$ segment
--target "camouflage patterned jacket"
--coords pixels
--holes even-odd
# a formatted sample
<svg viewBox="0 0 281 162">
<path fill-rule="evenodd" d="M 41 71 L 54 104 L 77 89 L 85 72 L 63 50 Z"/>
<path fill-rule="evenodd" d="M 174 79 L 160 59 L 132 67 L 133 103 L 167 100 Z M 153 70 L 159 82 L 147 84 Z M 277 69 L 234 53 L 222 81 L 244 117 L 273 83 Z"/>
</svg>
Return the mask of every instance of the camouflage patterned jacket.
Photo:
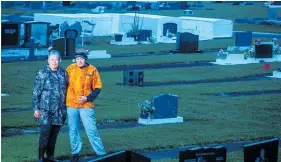
<svg viewBox="0 0 281 162">
<path fill-rule="evenodd" d="M 43 69 L 39 71 L 36 77 L 34 84 L 32 100 L 33 100 L 33 110 L 40 110 L 40 116 L 39 120 L 40 124 L 62 125 L 64 123 L 66 116 L 66 107 L 65 102 L 66 92 L 68 80 L 67 75 L 65 70 L 59 67 L 57 71 L 52 71 L 48 66 Z"/>
</svg>

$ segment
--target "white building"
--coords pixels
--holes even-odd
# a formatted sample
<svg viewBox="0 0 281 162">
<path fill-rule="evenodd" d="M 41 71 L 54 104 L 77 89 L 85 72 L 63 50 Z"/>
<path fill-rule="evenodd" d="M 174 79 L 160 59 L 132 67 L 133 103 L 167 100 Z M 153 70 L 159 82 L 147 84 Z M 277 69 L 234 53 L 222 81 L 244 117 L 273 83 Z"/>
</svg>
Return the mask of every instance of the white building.
<svg viewBox="0 0 281 162">
<path fill-rule="evenodd" d="M 53 25 L 59 24 L 60 25 L 65 22 L 67 22 L 70 27 L 73 24 L 77 21 L 79 22 L 86 21 L 92 24 L 96 24 L 93 30 L 89 27 L 88 28 L 90 29 L 82 29 L 85 30 L 92 30 L 92 35 L 97 36 L 106 36 L 111 35 L 119 31 L 118 26 L 119 28 L 119 14 L 103 13 L 105 14 L 90 14 L 86 13 L 76 14 L 57 14 L 35 13 L 34 16 L 34 20 L 37 21 L 49 22 Z"/>
<path fill-rule="evenodd" d="M 178 18 L 181 19 L 181 32 L 189 32 L 194 34 L 199 35 L 199 40 L 206 40 L 216 38 L 228 37 L 232 37 L 233 29 L 233 23 L 231 20 L 221 19 L 206 18 L 198 17 L 190 17 L 184 16 Z"/>
<path fill-rule="evenodd" d="M 135 17 L 136 17 L 140 18 L 138 22 L 141 30 L 152 30 L 152 37 L 159 39 L 162 37 L 167 35 L 167 31 L 170 33 L 177 34 L 175 33 L 180 32 L 181 26 L 181 20 L 175 17 L 163 16 L 156 15 L 142 14 L 128 13 L 124 13 L 126 14 L 120 14 L 119 32 L 124 33 L 125 33 L 129 32 L 132 28 L 132 24 L 134 24 L 134 21 Z"/>
</svg>

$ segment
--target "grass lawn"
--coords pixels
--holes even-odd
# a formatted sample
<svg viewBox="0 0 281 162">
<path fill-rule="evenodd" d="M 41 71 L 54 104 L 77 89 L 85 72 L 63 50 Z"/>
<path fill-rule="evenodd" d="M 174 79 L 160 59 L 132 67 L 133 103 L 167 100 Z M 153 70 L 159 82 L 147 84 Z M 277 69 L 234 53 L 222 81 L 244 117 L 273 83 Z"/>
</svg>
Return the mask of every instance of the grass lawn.
<svg viewBox="0 0 281 162">
<path fill-rule="evenodd" d="M 125 149 L 137 151 L 146 150 L 153 150 L 161 148 L 170 148 L 183 146 L 211 144 L 245 140 L 254 140 L 275 137 L 281 137 L 280 130 L 280 124 L 281 120 L 280 111 L 280 94 L 269 94 L 241 97 L 224 98 L 226 97 L 203 95 L 207 93 L 214 93 L 259 90 L 267 90 L 278 89 L 281 83 L 280 80 L 272 80 L 224 83 L 214 83 L 152 87 L 130 87 L 116 85 L 117 82 L 122 82 L 122 71 L 115 72 L 101 72 L 101 76 L 103 80 L 104 88 L 97 101 L 97 118 L 99 123 L 109 119 L 111 120 L 132 121 L 137 119 L 139 112 L 135 104 L 160 93 L 170 93 L 179 95 L 179 115 L 192 121 L 180 124 L 163 125 L 121 129 L 106 129 L 100 131 L 106 148 L 109 152 L 113 152 Z M 263 74 L 268 72 L 264 71 L 262 64 L 251 64 L 247 65 L 223 66 L 158 69 L 145 70 L 145 81 L 192 80 L 223 78 L 247 76 L 254 74 Z M 36 71 L 43 67 L 46 62 L 38 61 L 39 62 L 8 63 L 2 65 L 2 69 L 8 69 L 2 72 L 2 86 L 6 93 L 11 93 L 13 98 L 17 98 L 17 100 L 6 100 L 10 97 L 6 98 L 2 97 L 2 107 L 9 108 L 11 103 L 20 107 L 26 107 L 30 106 L 31 100 L 31 90 Z M 2 138 L 2 161 L 10 161 L 14 159 L 19 159 L 28 161 L 36 159 L 36 154 L 38 135 L 27 135 Z M 108 66 L 125 65 L 130 59 L 133 65 L 146 63 L 150 64 L 178 62 L 191 60 L 195 56 L 201 59 L 208 55 L 168 55 L 170 56 L 158 56 L 158 61 L 156 56 L 149 56 L 130 58 L 124 58 L 93 60 L 92 63 L 102 66 Z M 2 113 L 2 127 L 20 127 L 35 126 L 36 124 L 32 117 L 32 111 L 27 112 L 13 113 Z M 67 133 L 62 133 L 59 138 L 56 153 L 61 159 L 70 155 L 69 148 L 68 137 Z M 83 155 L 93 155 L 84 133 L 83 132 L 84 144 Z M 270 68 L 275 69 L 280 66 L 280 63 L 272 63 Z M 63 67 L 69 64 L 70 60 L 63 62 Z"/>
<path fill-rule="evenodd" d="M 107 152 L 114 152 L 122 150 L 144 151 L 185 146 L 200 146 L 208 144 L 219 144 L 237 141 L 258 140 L 274 137 L 281 138 L 280 94 L 268 94 L 234 97 L 228 97 L 205 95 L 209 93 L 236 92 L 267 90 L 280 90 L 281 80 L 262 80 L 196 84 L 147 87 L 128 87 L 115 84 L 123 81 L 123 71 L 106 72 L 100 72 L 104 87 L 96 102 L 97 122 L 102 123 L 107 120 L 122 121 L 136 121 L 140 113 L 136 104 L 164 92 L 179 95 L 179 115 L 190 121 L 184 123 L 176 124 L 148 126 L 122 129 L 101 129 L 100 133 L 105 144 Z M 270 63 L 271 67 L 269 71 L 263 71 L 263 64 L 255 64 L 228 66 L 212 66 L 181 68 L 159 69 L 145 69 L 145 81 L 164 82 L 184 80 L 190 81 L 195 80 L 218 79 L 251 76 L 258 74 L 270 74 L 274 70 L 280 67 L 281 63 Z M 31 107 L 31 96 L 33 83 L 37 71 L 46 65 L 46 61 L 34 61 L 36 62 L 5 63 L 1 65 L 1 84 L 2 93 L 9 93 L 10 97 L 1 97 L 1 109 L 14 108 L 26 108 Z M 215 61 L 215 53 L 206 53 L 202 54 L 186 54 L 150 56 L 88 60 L 97 67 L 107 67 L 174 63 L 194 61 Z M 21 136 L 5 137 L 1 140 L 2 161 L 35 161 L 37 157 L 38 134 Z M 252 6 L 233 6 L 229 3 L 213 4 L 205 2 L 205 8 L 214 8 L 214 10 L 194 10 L 194 16 L 199 16 L 230 19 L 234 21 L 237 18 L 267 18 L 267 8 L 262 6 L 262 2 Z M 167 52 L 175 48 L 175 44 L 159 44 L 128 46 L 108 45 L 112 37 L 94 37 L 92 45 L 85 47 L 90 50 L 106 50 L 110 55 L 121 54 L 157 52 Z M 33 120 L 33 110 L 24 112 L 8 113 L 1 113 L 1 129 L 8 128 L 17 128 L 34 127 L 38 124 Z M 235 38 L 217 39 L 199 42 L 199 49 L 216 49 L 234 45 Z M 60 133 L 55 154 L 60 158 L 70 157 L 69 137 L 67 133 Z M 234 24 L 234 30 L 248 30 L 281 33 L 280 27 L 243 24 Z M 184 10 L 162 10 L 160 11 L 142 11 L 142 13 L 167 15 L 172 16 L 182 16 Z M 90 145 L 84 132 L 82 132 L 84 142 L 82 155 L 93 155 Z M 227 161 L 234 162 L 243 161 L 242 151 L 228 154 Z M 2 9 L 0 13 L 27 13 L 31 14 L 38 11 L 27 10 L 23 11 Z M 171 162 L 178 161 L 178 159 L 154 160 L 153 162 Z M 65 13 L 83 11 L 80 9 L 64 9 Z M 71 60 L 64 60 L 61 64 L 64 68 L 71 63 Z M 270 41 L 270 37 L 263 40 Z M 281 17 L 280 10 L 277 15 Z M 54 10 L 52 12 L 59 12 Z"/>
</svg>

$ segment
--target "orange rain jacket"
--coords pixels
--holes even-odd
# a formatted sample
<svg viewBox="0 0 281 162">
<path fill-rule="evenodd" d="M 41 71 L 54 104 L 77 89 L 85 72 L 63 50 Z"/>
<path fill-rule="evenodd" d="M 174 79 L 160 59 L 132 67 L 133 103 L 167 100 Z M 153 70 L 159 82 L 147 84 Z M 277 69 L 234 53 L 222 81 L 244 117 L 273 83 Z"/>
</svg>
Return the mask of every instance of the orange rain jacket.
<svg viewBox="0 0 281 162">
<path fill-rule="evenodd" d="M 66 98 L 66 105 L 67 107 L 78 108 L 94 108 L 94 103 L 92 102 L 87 102 L 83 104 L 79 104 L 79 96 L 85 96 L 87 97 L 93 90 L 97 88 L 100 89 L 102 88 L 102 84 L 100 76 L 98 71 L 93 65 L 89 65 L 82 68 L 81 68 L 75 63 L 70 65 L 69 65 L 66 70 L 68 74 L 69 80 L 69 81 Z"/>
</svg>

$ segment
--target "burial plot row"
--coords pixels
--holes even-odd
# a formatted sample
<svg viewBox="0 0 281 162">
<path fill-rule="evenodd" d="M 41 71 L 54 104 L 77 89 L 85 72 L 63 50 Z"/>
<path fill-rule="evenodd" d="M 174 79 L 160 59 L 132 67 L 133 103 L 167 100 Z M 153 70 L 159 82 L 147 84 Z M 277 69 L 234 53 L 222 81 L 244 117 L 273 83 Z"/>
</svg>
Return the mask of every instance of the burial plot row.
<svg viewBox="0 0 281 162">
<path fill-rule="evenodd" d="M 244 162 L 278 162 L 278 156 L 279 138 L 272 138 L 274 139 L 265 140 L 246 145 L 243 146 L 244 154 Z M 179 162 L 226 162 L 227 154 L 227 148 L 223 146 L 215 146 L 213 147 L 197 147 L 189 149 L 179 151 Z M 126 151 L 121 151 L 106 155 L 106 156 L 94 159 L 93 162 L 151 162 L 151 158 L 135 152 L 124 150 Z"/>
<path fill-rule="evenodd" d="M 272 139 L 264 140 L 262 141 L 249 144 L 243 146 L 244 158 L 244 162 L 278 162 L 278 158 L 279 140 L 278 138 L 274 138 Z M 182 151 L 180 151 L 179 156 L 179 162 L 224 162 L 228 161 L 226 159 L 227 151 L 226 147 L 218 146 L 216 147 L 202 147 L 189 149 Z"/>
</svg>

